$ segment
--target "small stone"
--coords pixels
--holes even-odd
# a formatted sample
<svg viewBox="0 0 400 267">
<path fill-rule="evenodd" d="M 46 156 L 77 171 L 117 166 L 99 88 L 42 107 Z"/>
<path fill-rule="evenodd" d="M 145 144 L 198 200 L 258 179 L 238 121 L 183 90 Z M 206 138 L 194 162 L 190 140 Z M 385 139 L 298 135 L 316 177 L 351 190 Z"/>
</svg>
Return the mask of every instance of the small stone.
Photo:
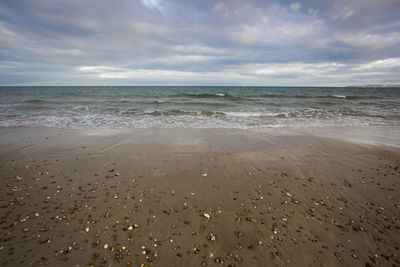
<svg viewBox="0 0 400 267">
<path fill-rule="evenodd" d="M 203 216 L 208 220 L 212 217 L 207 213 L 203 213 Z"/>
<path fill-rule="evenodd" d="M 85 232 L 90 232 L 88 231 L 90 230 L 88 226 L 85 230 Z"/>
<path fill-rule="evenodd" d="M 234 231 L 235 236 L 238 238 L 240 238 L 243 234 L 243 232 Z"/>
<path fill-rule="evenodd" d="M 215 258 L 214 262 L 216 263 L 223 264 L 224 262 L 223 258 L 219 257 Z"/>
<path fill-rule="evenodd" d="M 95 236 L 97 238 L 101 235 L 101 231 L 98 229 Z"/>
<path fill-rule="evenodd" d="M 235 261 L 240 262 L 242 262 L 242 258 L 238 255 L 235 255 Z"/>
<path fill-rule="evenodd" d="M 214 233 L 210 233 L 210 239 L 211 241 L 215 241 L 216 239 L 216 234 Z"/>
<path fill-rule="evenodd" d="M 245 217 L 246 221 L 252 222 L 256 222 L 256 219 L 255 219 L 251 217 L 246 217 L 246 219 Z"/>
<path fill-rule="evenodd" d="M 104 249 L 107 249 L 108 248 L 108 244 L 105 244 L 104 247 Z"/>
</svg>

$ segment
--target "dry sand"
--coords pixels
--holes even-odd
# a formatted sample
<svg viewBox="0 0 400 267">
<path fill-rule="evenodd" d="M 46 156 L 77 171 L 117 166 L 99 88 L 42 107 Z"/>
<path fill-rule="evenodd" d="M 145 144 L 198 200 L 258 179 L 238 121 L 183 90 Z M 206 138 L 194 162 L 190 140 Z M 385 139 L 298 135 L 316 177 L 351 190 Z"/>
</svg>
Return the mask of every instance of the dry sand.
<svg viewBox="0 0 400 267">
<path fill-rule="evenodd" d="M 282 129 L 270 132 L 266 131 L 201 129 L 70 130 L 38 128 L 2 128 L 0 132 L 0 212 L 0 264 L 9 266 L 292 266 L 400 266 L 400 153 L 396 147 L 373 146 L 310 133 Z"/>
</svg>

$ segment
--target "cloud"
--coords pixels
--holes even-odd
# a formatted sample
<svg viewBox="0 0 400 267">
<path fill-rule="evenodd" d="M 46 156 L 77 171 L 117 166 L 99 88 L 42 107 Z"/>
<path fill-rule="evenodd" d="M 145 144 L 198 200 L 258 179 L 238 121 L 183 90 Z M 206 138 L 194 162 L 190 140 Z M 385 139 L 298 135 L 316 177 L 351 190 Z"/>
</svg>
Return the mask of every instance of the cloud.
<svg viewBox="0 0 400 267">
<path fill-rule="evenodd" d="M 297 2 L 293 3 L 290 5 L 290 7 L 291 9 L 296 12 L 301 9 L 302 5 L 301 3 Z"/>
<path fill-rule="evenodd" d="M 153 0 L 122 1 L 118 6 L 107 0 L 59 0 L 21 1 L 3 0 L 0 5 L 0 84 L 48 84 L 52 81 L 61 84 L 97 84 L 101 83 L 146 84 L 209 84 L 213 83 L 267 85 L 301 84 L 305 85 L 326 84 L 346 85 L 356 82 L 360 84 L 387 80 L 400 82 L 395 72 L 399 67 L 392 61 L 400 55 L 400 19 L 397 14 L 400 9 L 400 3 L 396 0 L 375 1 L 371 0 L 357 1 L 338 0 L 329 3 L 307 0 L 299 2 L 284 1 L 234 0 L 205 1 Z"/>
<path fill-rule="evenodd" d="M 156 9 L 163 12 L 164 8 L 161 1 L 157 0 L 140 0 L 146 7 L 152 9 Z"/>
<path fill-rule="evenodd" d="M 119 72 L 124 71 L 127 69 L 111 67 L 103 66 L 81 66 L 76 69 L 79 71 L 89 72 L 100 73 L 104 71 Z"/>
<path fill-rule="evenodd" d="M 310 8 L 312 7 L 308 8 L 308 13 L 314 15 L 318 14 L 318 12 L 319 10 L 314 8 Z"/>
<path fill-rule="evenodd" d="M 398 57 L 396 58 L 390 58 L 379 60 L 374 61 L 362 64 L 361 64 L 354 69 L 362 71 L 367 70 L 371 70 L 375 72 L 378 71 L 392 70 L 395 71 L 400 70 L 400 58 Z"/>
<path fill-rule="evenodd" d="M 337 8 L 332 16 L 332 19 L 335 20 L 339 19 L 346 20 L 353 16 L 357 13 L 357 10 L 349 6 L 342 6 L 344 7 L 339 7 Z"/>
<path fill-rule="evenodd" d="M 160 84 L 191 84 L 201 82 L 207 84 L 216 84 L 232 82 L 239 84 L 258 85 L 262 84 L 267 85 L 306 85 L 311 81 L 319 80 L 315 85 L 339 85 L 344 82 L 348 82 L 354 79 L 364 79 L 366 83 L 383 83 L 386 79 L 400 70 L 400 58 L 390 58 L 382 60 L 374 61 L 358 64 L 344 64 L 335 62 L 313 63 L 294 62 L 280 63 L 244 63 L 235 65 L 227 66 L 223 69 L 216 72 L 212 71 L 197 72 L 189 71 L 176 71 L 157 69 L 139 69 L 119 68 L 103 66 L 81 66 L 77 70 L 84 73 L 93 79 L 114 80 L 124 81 L 131 79 L 139 81 L 143 84 L 150 84 L 155 85 Z M 157 81 L 153 80 L 155 76 L 159 79 Z"/>
</svg>

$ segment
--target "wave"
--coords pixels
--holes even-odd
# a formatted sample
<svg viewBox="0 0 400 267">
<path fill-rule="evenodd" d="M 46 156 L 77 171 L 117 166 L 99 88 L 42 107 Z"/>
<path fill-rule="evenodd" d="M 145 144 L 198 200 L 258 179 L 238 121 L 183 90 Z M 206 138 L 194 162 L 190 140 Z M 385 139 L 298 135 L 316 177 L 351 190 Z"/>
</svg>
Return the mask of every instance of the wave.
<svg viewBox="0 0 400 267">
<path fill-rule="evenodd" d="M 259 119 L 266 118 L 294 118 L 298 116 L 295 112 L 248 112 L 225 112 L 224 115 L 231 117 L 250 118 L 261 118 Z"/>
<path fill-rule="evenodd" d="M 330 98 L 339 98 L 349 100 L 355 100 L 372 99 L 382 99 L 382 97 L 369 95 L 331 95 Z"/>
<path fill-rule="evenodd" d="M 202 100 L 194 101 L 174 101 L 166 100 L 164 101 L 150 101 L 152 102 L 144 101 L 140 101 L 132 102 L 132 104 L 155 106 L 173 106 L 171 107 L 178 106 L 201 106 L 220 107 L 224 107 L 235 106 L 235 102 L 229 103 L 231 102 L 214 102 L 216 101 L 211 102 L 201 101 Z"/>
<path fill-rule="evenodd" d="M 345 98 L 348 96 L 344 95 L 332 95 L 332 97 L 337 98 Z"/>
<path fill-rule="evenodd" d="M 175 109 L 172 109 L 168 110 L 156 110 L 148 111 L 138 110 L 126 111 L 120 114 L 129 115 L 147 116 L 158 117 L 162 116 L 165 117 L 170 117 L 189 116 L 194 117 L 198 116 L 202 117 L 206 116 L 222 116 L 226 115 L 225 113 L 217 111 L 204 110 L 196 111 L 192 111 Z"/>
<path fill-rule="evenodd" d="M 0 127 L 32 126 L 34 127 L 38 126 L 64 128 L 81 128 L 85 129 L 90 128 L 185 128 L 231 128 L 246 129 L 250 128 L 303 127 L 326 126 L 345 126 L 368 125 L 395 125 L 400 126 L 400 123 L 397 117 L 388 120 L 376 117 L 355 117 L 351 116 L 326 118 L 322 120 L 318 117 L 304 117 L 288 116 L 277 114 L 273 117 L 247 117 L 215 116 L 215 113 L 203 114 L 195 116 L 188 115 L 167 117 L 161 116 L 162 112 L 147 116 L 131 117 L 132 116 L 125 117 L 108 115 L 104 116 L 94 115 L 88 115 L 83 117 L 78 115 L 67 116 L 61 114 L 57 115 L 35 116 L 27 118 L 19 116 L 7 116 L 0 119 Z M 176 111 L 169 112 L 181 114 L 188 112 Z"/>
<path fill-rule="evenodd" d="M 252 94 L 254 95 L 243 95 L 242 97 L 247 98 L 245 97 L 254 98 L 273 98 L 304 99 L 339 99 L 337 98 L 344 99 L 348 99 L 352 100 L 361 99 L 382 99 L 382 97 L 369 95 L 346 95 L 342 94 L 326 95 L 300 95 L 280 94 L 266 94 L 256 95 Z"/>
<path fill-rule="evenodd" d="M 173 95 L 176 97 L 181 97 L 198 98 L 237 98 L 237 96 L 232 95 L 225 93 L 214 93 L 216 94 L 208 93 L 183 93 L 185 94 L 177 95 Z"/>
<path fill-rule="evenodd" d="M 225 112 L 205 110 L 197 111 L 191 111 L 175 109 L 171 109 L 173 110 L 159 111 L 159 110 L 141 113 L 140 115 L 161 116 L 172 116 L 170 117 L 179 116 L 213 116 L 226 117 L 249 118 L 269 118 L 273 117 L 280 118 L 289 118 L 289 117 L 293 118 L 299 116 L 294 112 L 278 112 L 274 113 L 268 112 Z"/>
<path fill-rule="evenodd" d="M 310 98 L 310 96 L 304 95 L 293 95 L 277 94 L 262 94 L 260 95 L 251 95 L 251 97 L 255 97 L 268 98 L 298 98 L 302 99 L 306 98 Z"/>
<path fill-rule="evenodd" d="M 22 103 L 26 103 L 37 104 L 52 103 L 53 101 L 46 100 L 36 99 L 31 99 L 33 100 L 28 100 L 22 101 Z"/>
<path fill-rule="evenodd" d="M 175 116 L 190 115 L 194 116 L 199 114 L 197 112 L 180 110 L 174 109 L 170 110 L 162 111 L 153 111 L 144 113 L 145 115 L 158 116 Z"/>
<path fill-rule="evenodd" d="M 125 109 L 119 112 L 122 115 L 134 115 L 142 112 L 144 111 L 140 109 L 136 109 L 132 108 L 130 109 Z"/>
</svg>

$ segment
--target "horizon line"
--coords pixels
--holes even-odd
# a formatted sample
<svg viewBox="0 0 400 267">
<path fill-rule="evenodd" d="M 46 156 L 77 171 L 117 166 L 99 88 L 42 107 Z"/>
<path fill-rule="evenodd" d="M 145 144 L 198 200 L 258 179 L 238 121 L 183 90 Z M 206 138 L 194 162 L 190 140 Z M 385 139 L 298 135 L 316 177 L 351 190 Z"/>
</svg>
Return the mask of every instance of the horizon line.
<svg viewBox="0 0 400 267">
<path fill-rule="evenodd" d="M 0 87 L 36 87 L 34 86 L 41 87 L 284 87 L 291 88 L 289 87 L 298 88 L 322 87 L 325 88 L 346 88 L 351 87 L 366 88 L 370 87 L 385 88 L 389 88 L 390 87 L 395 88 L 400 87 L 400 84 L 377 84 L 355 85 L 332 86 L 326 85 L 297 85 L 299 86 L 293 85 L 150 85 L 146 84 L 142 85 L 55 85 L 57 84 L 51 85 L 17 85 L 0 85 Z"/>
</svg>

